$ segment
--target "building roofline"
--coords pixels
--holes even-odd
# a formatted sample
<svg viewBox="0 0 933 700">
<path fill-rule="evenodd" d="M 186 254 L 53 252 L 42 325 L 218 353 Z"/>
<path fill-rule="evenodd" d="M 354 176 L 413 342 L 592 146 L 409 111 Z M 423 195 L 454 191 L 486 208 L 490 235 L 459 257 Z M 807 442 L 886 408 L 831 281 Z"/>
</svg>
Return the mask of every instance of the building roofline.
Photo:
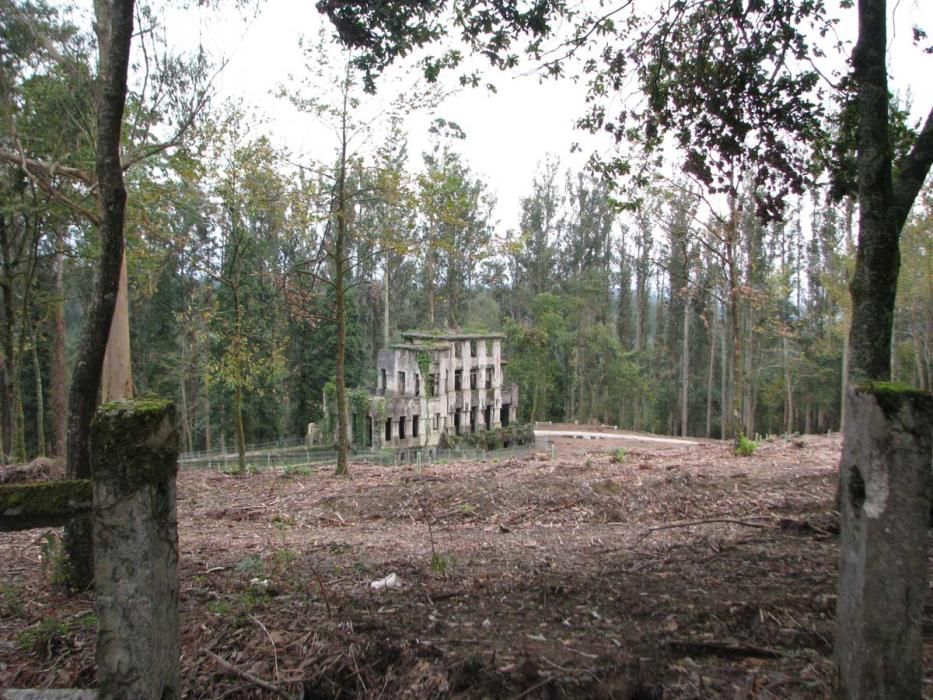
<svg viewBox="0 0 933 700">
<path fill-rule="evenodd" d="M 444 344 L 416 343 L 395 343 L 388 346 L 389 349 L 398 350 L 429 351 L 449 351 L 449 346 Z"/>
<path fill-rule="evenodd" d="M 506 334 L 493 332 L 487 333 L 464 333 L 446 332 L 440 331 L 436 332 L 424 331 L 407 331 L 400 334 L 405 338 L 427 339 L 438 340 L 468 340 L 491 339 L 506 339 Z"/>
</svg>

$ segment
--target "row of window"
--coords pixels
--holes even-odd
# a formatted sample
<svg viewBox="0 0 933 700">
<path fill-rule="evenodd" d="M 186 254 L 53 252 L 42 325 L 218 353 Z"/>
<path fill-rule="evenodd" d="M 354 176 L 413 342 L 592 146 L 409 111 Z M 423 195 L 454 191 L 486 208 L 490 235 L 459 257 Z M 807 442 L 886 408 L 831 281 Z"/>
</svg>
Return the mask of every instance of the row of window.
<svg viewBox="0 0 933 700">
<path fill-rule="evenodd" d="M 449 380 L 449 370 L 446 370 L 442 388 L 438 384 L 438 375 L 434 373 L 428 375 L 428 393 L 432 396 L 438 396 L 441 391 L 446 393 Z M 405 371 L 399 371 L 397 375 L 397 393 L 405 395 L 407 388 Z M 471 390 L 479 389 L 479 368 L 470 369 L 469 386 Z M 454 370 L 454 391 L 463 391 L 463 370 Z M 485 372 L 485 389 L 493 389 L 494 367 L 486 367 Z M 387 385 L 387 375 L 386 370 L 382 368 L 380 376 L 380 390 L 384 395 Z M 420 396 L 421 390 L 420 373 L 415 373 L 414 378 L 414 396 Z"/>
<path fill-rule="evenodd" d="M 406 439 L 407 433 L 408 420 L 406 416 L 399 416 L 399 439 Z M 411 437 L 419 437 L 420 415 L 413 415 L 410 422 L 411 428 Z M 391 425 L 392 427 L 392 419 L 390 418 L 385 420 L 385 441 L 389 442 L 392 438 Z M 434 429 L 439 431 L 440 421 L 440 413 L 436 413 L 434 417 Z"/>
<path fill-rule="evenodd" d="M 477 358 L 478 341 L 472 339 L 469 343 L 469 347 L 470 357 Z M 454 342 L 454 356 L 461 359 L 463 351 L 463 342 Z M 492 354 L 493 350 L 493 343 L 491 339 L 486 339 L 483 341 L 485 344 L 485 354 L 488 356 Z"/>
<path fill-rule="evenodd" d="M 398 439 L 406 439 L 409 422 L 407 416 L 400 416 L 398 420 Z M 475 433 L 479 418 L 478 407 L 474 406 L 469 410 L 469 428 L 471 433 Z M 492 429 L 493 406 L 487 406 L 483 411 L 482 420 L 487 431 Z M 464 412 L 457 409 L 454 413 L 454 433 L 460 435 L 463 429 L 461 416 Z M 419 437 L 420 415 L 413 415 L 410 422 L 411 432 L 411 437 Z M 504 428 L 509 426 L 509 404 L 504 404 L 500 412 L 500 423 Z M 392 440 L 392 419 L 388 417 L 385 421 L 384 433 L 386 443 Z M 435 413 L 433 419 L 433 430 L 440 431 L 441 413 Z"/>
</svg>

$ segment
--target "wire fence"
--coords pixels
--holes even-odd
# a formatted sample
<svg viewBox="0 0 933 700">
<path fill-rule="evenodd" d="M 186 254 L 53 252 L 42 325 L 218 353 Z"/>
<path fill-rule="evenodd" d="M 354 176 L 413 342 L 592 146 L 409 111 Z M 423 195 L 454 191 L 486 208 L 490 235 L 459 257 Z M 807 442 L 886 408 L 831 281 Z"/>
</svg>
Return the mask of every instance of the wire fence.
<svg viewBox="0 0 933 700">
<path fill-rule="evenodd" d="M 529 443 L 491 450 L 477 449 L 442 449 L 431 447 L 384 450 L 351 450 L 350 461 L 357 464 L 379 464 L 387 466 L 397 466 L 405 464 L 429 465 L 465 460 L 493 462 L 542 450 L 550 450 L 550 441 L 545 438 L 539 438 Z M 338 453 L 331 447 L 306 447 L 299 439 L 298 444 L 287 444 L 292 441 L 249 446 L 246 451 L 247 470 L 253 472 L 267 471 L 294 472 L 312 471 L 335 465 Z M 189 470 L 205 470 L 236 471 L 239 466 L 237 453 L 219 450 L 208 452 L 191 452 L 182 454 L 179 459 L 179 468 Z"/>
</svg>

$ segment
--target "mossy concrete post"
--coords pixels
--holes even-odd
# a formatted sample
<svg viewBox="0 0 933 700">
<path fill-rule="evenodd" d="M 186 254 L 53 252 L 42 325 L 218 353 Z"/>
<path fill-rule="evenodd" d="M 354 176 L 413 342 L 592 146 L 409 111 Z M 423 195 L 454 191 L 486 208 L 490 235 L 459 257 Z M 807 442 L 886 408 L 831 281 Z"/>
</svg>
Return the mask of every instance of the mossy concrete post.
<svg viewBox="0 0 933 700">
<path fill-rule="evenodd" d="M 98 631 L 97 654 L 98 684 L 101 700 L 124 698 L 167 700 L 178 697 L 180 641 L 178 615 L 176 480 L 179 441 L 173 404 L 165 401 L 148 399 L 113 402 L 100 407 L 92 425 L 90 443 L 94 504 L 95 583 L 97 598 Z"/>
<path fill-rule="evenodd" d="M 930 461 L 933 456 L 933 395 L 888 384 L 865 384 L 849 391 L 842 464 L 841 533 L 840 574 L 836 616 L 836 657 L 839 696 L 844 699 L 905 700 L 922 698 L 922 614 L 927 588 L 927 530 L 933 484 Z"/>
</svg>

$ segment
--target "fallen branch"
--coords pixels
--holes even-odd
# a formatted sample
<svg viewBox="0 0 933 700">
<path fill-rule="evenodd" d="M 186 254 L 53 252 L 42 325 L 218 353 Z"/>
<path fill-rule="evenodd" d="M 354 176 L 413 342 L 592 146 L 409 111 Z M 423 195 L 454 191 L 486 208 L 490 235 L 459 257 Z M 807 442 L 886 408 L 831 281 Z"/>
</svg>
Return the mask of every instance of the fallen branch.
<svg viewBox="0 0 933 700">
<path fill-rule="evenodd" d="M 261 628 L 268 638 L 272 646 L 274 657 L 274 672 L 276 681 L 279 681 L 279 674 L 277 650 L 274 638 L 273 638 L 264 624 L 254 615 L 250 614 L 250 618 Z"/>
<path fill-rule="evenodd" d="M 537 683 L 529 687 L 514 697 L 514 700 L 519 700 L 529 695 L 540 688 L 550 683 L 560 676 L 560 674 L 550 674 Z"/>
<path fill-rule="evenodd" d="M 768 525 L 741 520 L 726 518 L 713 518 L 709 519 L 704 519 L 671 523 L 653 527 L 646 529 L 642 536 L 643 537 L 656 531 L 686 527 L 697 525 L 718 523 L 733 524 L 747 527 L 763 529 L 769 527 Z"/>
<path fill-rule="evenodd" d="M 238 668 L 210 650 L 202 649 L 202 652 L 207 654 L 223 667 L 229 671 L 252 683 L 257 686 L 274 693 L 288 700 L 292 700 L 292 697 L 287 692 L 275 685 L 261 679 L 249 673 Z"/>
<path fill-rule="evenodd" d="M 673 650 L 693 654 L 713 655 L 728 658 L 768 658 L 772 659 L 781 658 L 782 654 L 775 650 L 766 648 L 709 641 L 679 640 L 670 640 L 667 645 Z"/>
</svg>

